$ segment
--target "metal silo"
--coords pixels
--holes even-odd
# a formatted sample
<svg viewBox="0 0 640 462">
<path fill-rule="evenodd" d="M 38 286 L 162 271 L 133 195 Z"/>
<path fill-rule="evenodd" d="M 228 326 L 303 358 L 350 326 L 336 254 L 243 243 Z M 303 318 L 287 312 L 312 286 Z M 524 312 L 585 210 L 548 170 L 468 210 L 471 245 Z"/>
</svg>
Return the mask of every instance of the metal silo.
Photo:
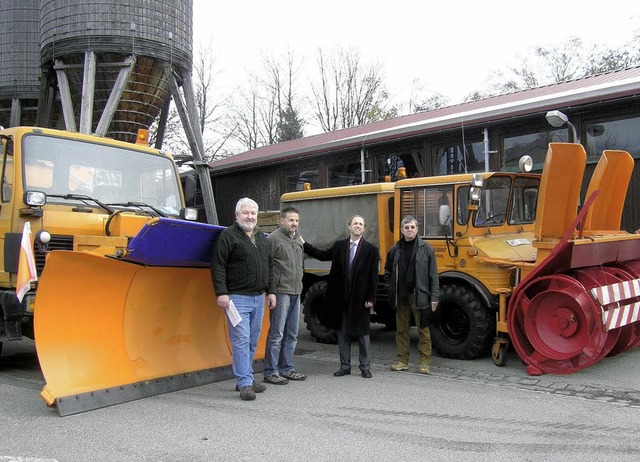
<svg viewBox="0 0 640 462">
<path fill-rule="evenodd" d="M 100 0 L 82 1 L 60 0 L 40 0 L 40 25 L 41 61 L 47 81 L 41 102 L 41 125 L 58 126 L 86 133 L 93 133 L 127 141 L 135 141 L 138 128 L 148 128 L 169 103 L 172 85 L 168 76 L 174 73 L 180 86 L 186 73 L 190 76 L 192 65 L 192 0 Z M 62 111 L 55 109 L 59 99 Z"/>
<path fill-rule="evenodd" d="M 17 2 L 13 0 L 0 0 L 0 66 L 0 125 L 5 127 L 21 125 L 31 125 L 35 123 L 40 82 L 40 50 L 39 43 L 40 7 L 39 0 L 25 0 Z"/>
</svg>

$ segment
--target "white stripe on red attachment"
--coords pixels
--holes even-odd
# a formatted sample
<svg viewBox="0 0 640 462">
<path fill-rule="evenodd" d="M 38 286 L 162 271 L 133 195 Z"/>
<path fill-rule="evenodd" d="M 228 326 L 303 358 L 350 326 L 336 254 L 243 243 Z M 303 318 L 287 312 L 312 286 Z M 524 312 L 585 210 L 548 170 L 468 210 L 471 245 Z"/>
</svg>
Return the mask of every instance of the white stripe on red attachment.
<svg viewBox="0 0 640 462">
<path fill-rule="evenodd" d="M 624 326 L 640 320 L 640 303 L 637 302 L 630 305 L 626 305 L 608 310 L 603 310 L 602 313 L 603 325 L 606 331 L 607 331 Z"/>
<path fill-rule="evenodd" d="M 640 320 L 640 301 L 635 301 L 621 306 L 619 302 L 635 298 L 640 297 L 640 279 L 635 279 L 605 286 L 597 287 L 591 289 L 591 294 L 601 305 L 603 328 L 607 331 L 627 325 Z M 604 306 L 615 304 L 607 309 Z"/>
</svg>

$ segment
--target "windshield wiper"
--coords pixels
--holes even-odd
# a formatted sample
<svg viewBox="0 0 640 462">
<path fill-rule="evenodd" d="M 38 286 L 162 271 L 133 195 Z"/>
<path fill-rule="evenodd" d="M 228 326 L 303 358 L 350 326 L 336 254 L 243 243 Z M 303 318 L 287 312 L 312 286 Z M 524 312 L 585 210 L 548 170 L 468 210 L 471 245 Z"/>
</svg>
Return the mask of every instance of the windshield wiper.
<svg viewBox="0 0 640 462">
<path fill-rule="evenodd" d="M 47 197 L 52 197 L 59 198 L 67 200 L 81 200 L 84 204 L 89 205 L 87 201 L 90 201 L 96 204 L 109 213 L 110 215 L 114 213 L 114 210 L 107 205 L 100 201 L 96 199 L 86 195 L 70 194 L 63 195 L 47 194 Z"/>
<path fill-rule="evenodd" d="M 152 216 L 167 217 L 168 215 L 160 209 L 156 207 L 146 203 L 142 202 L 127 202 L 125 203 L 110 203 L 109 205 L 113 206 L 124 207 L 137 207 L 141 209 L 147 213 Z M 155 213 L 150 213 L 149 211 L 143 209 L 149 209 Z"/>
</svg>

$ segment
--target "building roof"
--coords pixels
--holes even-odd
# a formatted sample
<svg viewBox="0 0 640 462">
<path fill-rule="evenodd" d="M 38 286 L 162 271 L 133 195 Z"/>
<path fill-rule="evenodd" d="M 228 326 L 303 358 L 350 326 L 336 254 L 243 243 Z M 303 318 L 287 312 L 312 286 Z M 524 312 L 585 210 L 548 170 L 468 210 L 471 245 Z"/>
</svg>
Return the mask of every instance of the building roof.
<svg viewBox="0 0 640 462">
<path fill-rule="evenodd" d="M 617 99 L 640 94 L 640 66 L 627 69 L 599 74 L 561 83 L 544 86 L 404 116 L 261 147 L 213 162 L 211 166 L 212 172 L 221 172 L 231 169 L 237 170 L 308 157 L 325 152 L 365 147 L 387 141 L 432 133 L 457 127 L 474 125 L 502 120 L 555 109 Z"/>
</svg>

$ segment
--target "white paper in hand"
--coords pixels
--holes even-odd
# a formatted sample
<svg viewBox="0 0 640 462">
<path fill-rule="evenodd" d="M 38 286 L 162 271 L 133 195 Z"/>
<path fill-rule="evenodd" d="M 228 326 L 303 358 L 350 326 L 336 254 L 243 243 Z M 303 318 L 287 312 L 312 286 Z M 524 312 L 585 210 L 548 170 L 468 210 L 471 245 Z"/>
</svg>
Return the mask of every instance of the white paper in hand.
<svg viewBox="0 0 640 462">
<path fill-rule="evenodd" d="M 233 327 L 236 327 L 238 323 L 242 320 L 242 318 L 238 312 L 232 300 L 230 300 L 228 306 L 226 310 L 227 315 Z"/>
</svg>

